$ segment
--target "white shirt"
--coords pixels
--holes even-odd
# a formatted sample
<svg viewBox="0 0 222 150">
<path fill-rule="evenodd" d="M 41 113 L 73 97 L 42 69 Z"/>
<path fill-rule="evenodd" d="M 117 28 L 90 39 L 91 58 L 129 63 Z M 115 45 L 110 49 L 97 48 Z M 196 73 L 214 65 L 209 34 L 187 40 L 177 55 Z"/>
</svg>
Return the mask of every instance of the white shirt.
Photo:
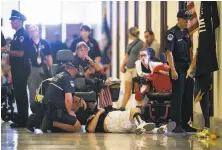
<svg viewBox="0 0 222 150">
<path fill-rule="evenodd" d="M 145 75 L 149 75 L 149 74 L 142 72 L 141 60 L 137 60 L 135 63 L 136 65 L 136 69 L 138 76 L 143 77 Z M 152 74 L 153 73 L 153 69 L 154 70 L 156 66 L 164 64 L 160 62 L 156 62 L 150 61 L 149 63 L 149 67 Z"/>
</svg>

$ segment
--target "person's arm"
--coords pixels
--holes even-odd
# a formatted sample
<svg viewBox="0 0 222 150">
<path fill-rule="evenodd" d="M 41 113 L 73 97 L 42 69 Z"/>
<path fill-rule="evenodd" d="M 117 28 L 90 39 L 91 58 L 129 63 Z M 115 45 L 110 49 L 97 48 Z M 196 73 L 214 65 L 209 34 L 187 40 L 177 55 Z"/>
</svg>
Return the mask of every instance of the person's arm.
<svg viewBox="0 0 222 150">
<path fill-rule="evenodd" d="M 45 56 L 48 68 L 49 70 L 52 66 L 53 62 L 52 56 L 52 52 L 51 47 L 47 41 L 45 41 L 45 49 L 44 47 L 43 52 Z"/>
<path fill-rule="evenodd" d="M 144 73 L 142 71 L 141 60 L 137 60 L 135 63 L 136 65 L 136 69 L 138 76 L 143 77 L 144 77 Z"/>
<path fill-rule="evenodd" d="M 30 50 L 32 45 L 31 42 L 30 38 L 26 35 L 22 35 L 24 36 L 21 36 L 17 39 L 16 44 L 18 44 L 18 47 L 21 49 L 15 50 L 6 50 L 5 52 L 12 56 L 21 57 L 24 55 L 25 51 L 29 53 L 27 50 L 29 49 Z"/>
<path fill-rule="evenodd" d="M 123 61 L 120 68 L 122 73 L 123 71 L 124 73 L 124 68 L 128 60 L 128 54 L 125 54 Z"/>
<path fill-rule="evenodd" d="M 65 76 L 63 78 L 63 88 L 65 95 L 65 104 L 67 112 L 71 115 L 73 115 L 72 106 L 73 101 L 72 94 L 76 92 L 75 91 L 74 81 L 69 78 L 71 77 Z"/>
<path fill-rule="evenodd" d="M 73 100 L 72 97 L 72 93 L 65 93 L 65 104 L 67 112 L 71 115 L 73 115 L 72 112 L 73 114 L 72 107 Z"/>
<path fill-rule="evenodd" d="M 7 43 L 4 36 L 2 32 L 1 33 L 1 53 L 4 53 L 5 52 Z"/>
<path fill-rule="evenodd" d="M 77 39 L 73 41 L 69 49 L 74 53 L 72 54 L 74 54 L 76 50 L 77 40 Z"/>
<path fill-rule="evenodd" d="M 97 72 L 102 70 L 102 68 L 98 63 L 94 61 L 87 55 L 86 57 L 85 55 L 85 57 L 94 68 Z"/>
<path fill-rule="evenodd" d="M 100 116 L 105 110 L 104 109 L 100 109 L 96 114 L 92 120 L 89 124 L 87 128 L 88 132 L 90 133 L 94 133 L 98 122 Z"/>
</svg>

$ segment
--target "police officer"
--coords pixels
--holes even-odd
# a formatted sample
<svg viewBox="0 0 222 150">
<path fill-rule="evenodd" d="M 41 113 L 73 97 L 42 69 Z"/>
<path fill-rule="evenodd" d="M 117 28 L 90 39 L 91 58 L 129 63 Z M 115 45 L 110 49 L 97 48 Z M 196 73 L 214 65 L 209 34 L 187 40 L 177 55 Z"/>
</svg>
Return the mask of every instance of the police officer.
<svg viewBox="0 0 222 150">
<path fill-rule="evenodd" d="M 9 54 L 10 58 L 9 57 L 11 68 L 13 85 L 15 93 L 16 102 L 17 106 L 18 114 L 17 118 L 15 118 L 14 123 L 11 124 L 11 127 L 25 127 L 26 123 L 28 119 L 28 101 L 27 92 L 26 90 L 28 77 L 30 73 L 29 56 L 29 52 L 33 49 L 30 38 L 29 37 L 27 33 L 23 27 L 23 22 L 26 21 L 26 17 L 22 14 L 16 10 L 12 10 L 11 16 L 9 20 L 11 20 L 11 25 L 14 30 L 16 30 L 16 32 L 14 35 L 13 39 L 10 44 L 11 44 L 10 50 L 7 49 L 5 52 Z"/>
<path fill-rule="evenodd" d="M 186 29 L 188 20 L 191 19 L 191 15 L 188 11 L 184 10 L 180 10 L 177 15 L 178 21 L 177 25 L 176 25 L 167 31 L 165 39 L 165 48 L 168 62 L 171 69 L 170 70 L 170 75 L 172 86 L 172 93 L 171 112 L 171 116 L 172 120 L 176 122 L 177 126 L 174 130 L 173 132 L 182 133 L 183 133 L 185 129 L 186 132 L 195 132 L 196 130 L 192 128 L 188 125 L 188 122 L 191 116 L 193 110 L 192 109 L 192 97 L 193 91 L 191 90 L 186 90 L 189 89 L 193 89 L 193 82 L 190 82 L 192 81 L 186 79 L 187 71 L 189 67 L 190 63 L 190 55 L 191 41 L 189 35 L 189 33 L 187 27 Z"/>
<path fill-rule="evenodd" d="M 90 27 L 86 25 L 82 25 L 80 28 L 80 32 L 81 36 L 80 38 L 75 39 L 71 45 L 70 49 L 71 49 L 74 53 L 76 49 L 76 45 L 80 42 L 82 41 L 84 42 L 88 45 L 89 49 L 89 57 L 93 60 L 94 60 L 99 64 L 100 64 L 101 58 L 101 54 L 98 44 L 96 40 L 89 36 L 90 32 Z"/>
<path fill-rule="evenodd" d="M 86 107 L 84 100 L 75 96 L 75 87 L 73 78 L 75 77 L 78 71 L 78 66 L 79 66 L 76 62 L 72 61 L 74 62 L 68 62 L 65 67 L 65 71 L 62 72 L 56 75 L 52 80 L 43 99 L 42 103 L 47 106 L 46 113 L 41 126 L 41 130 L 44 132 L 47 130 L 52 129 L 52 126 L 56 127 L 69 132 L 77 132 L 80 130 L 81 126 L 80 122 L 78 121 L 76 117 L 75 112 L 79 106 L 83 105 Z"/>
<path fill-rule="evenodd" d="M 48 75 L 53 62 L 52 57 L 51 48 L 48 42 L 40 38 L 39 34 L 39 30 L 38 26 L 34 25 L 30 25 L 32 26 L 29 26 L 29 33 L 31 38 L 32 44 L 35 50 L 32 54 L 31 57 L 31 71 L 30 75 L 28 79 L 28 83 L 30 98 L 30 105 L 33 112 L 33 107 L 35 95 L 36 95 L 36 91 L 41 83 L 42 80 L 39 75 L 42 71 L 43 72 L 46 74 L 48 73 Z"/>
</svg>

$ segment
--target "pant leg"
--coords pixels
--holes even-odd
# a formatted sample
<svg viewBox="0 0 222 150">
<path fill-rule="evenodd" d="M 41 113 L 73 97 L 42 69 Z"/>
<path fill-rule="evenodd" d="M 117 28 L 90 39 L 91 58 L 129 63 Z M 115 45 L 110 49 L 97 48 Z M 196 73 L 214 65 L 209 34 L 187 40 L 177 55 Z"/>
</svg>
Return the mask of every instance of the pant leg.
<svg viewBox="0 0 222 150">
<path fill-rule="evenodd" d="M 182 124 L 188 124 L 188 123 L 191 118 L 193 114 L 193 101 L 194 85 L 194 80 L 192 78 L 188 77 L 186 80 L 184 91 L 183 99 L 182 104 Z"/>
<path fill-rule="evenodd" d="M 210 119 L 209 110 L 210 106 L 209 97 L 209 92 L 208 92 L 204 94 L 201 101 L 200 102 L 201 109 L 204 117 L 205 123 L 205 127 L 210 127 Z M 199 81 L 197 78 L 195 81 L 195 96 L 197 95 L 200 89 Z"/>
<path fill-rule="evenodd" d="M 173 80 L 171 76 L 171 70 L 170 73 L 170 78 L 172 86 L 172 93 L 171 110 L 171 116 L 172 120 L 176 122 L 176 123 L 178 126 L 181 122 L 181 109 L 182 101 L 184 90 L 185 77 L 186 77 L 184 72 L 180 70 L 177 70 L 178 75 L 178 79 L 177 80 Z"/>
<path fill-rule="evenodd" d="M 17 71 L 12 71 L 12 77 L 14 90 L 15 94 L 16 104 L 17 104 L 18 116 L 16 119 L 15 123 L 22 125 L 26 125 L 26 124 L 28 120 L 28 102 L 27 89 L 26 91 L 27 86 L 28 74 L 23 71 L 19 70 L 21 71 L 15 70 Z"/>
<path fill-rule="evenodd" d="M 30 105 L 33 112 L 33 108 L 35 103 L 34 103 L 36 92 L 36 91 L 39 87 L 39 84 L 40 86 L 42 80 L 41 79 L 39 75 L 40 72 L 42 72 L 42 68 L 40 68 L 32 67 L 31 70 L 30 77 L 29 75 L 28 82 L 29 93 Z"/>
</svg>

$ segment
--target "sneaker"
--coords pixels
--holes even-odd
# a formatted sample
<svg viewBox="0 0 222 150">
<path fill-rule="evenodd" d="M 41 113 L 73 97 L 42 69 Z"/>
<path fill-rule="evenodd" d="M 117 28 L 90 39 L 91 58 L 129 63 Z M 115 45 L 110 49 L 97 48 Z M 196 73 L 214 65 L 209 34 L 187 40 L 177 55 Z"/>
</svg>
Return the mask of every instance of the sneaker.
<svg viewBox="0 0 222 150">
<path fill-rule="evenodd" d="M 156 127 L 155 123 L 148 123 L 144 122 L 142 123 L 138 126 L 137 127 L 135 131 L 136 134 L 140 134 L 151 131 Z"/>
<path fill-rule="evenodd" d="M 164 134 L 165 133 L 165 129 L 161 127 L 157 129 L 157 134 Z"/>
<path fill-rule="evenodd" d="M 176 127 L 176 123 L 174 122 L 170 122 L 166 125 L 167 131 L 168 132 L 172 132 Z"/>
<path fill-rule="evenodd" d="M 42 130 L 40 129 L 35 129 L 34 132 L 36 134 L 43 134 Z"/>
<path fill-rule="evenodd" d="M 47 133 L 47 130 L 50 130 L 52 126 L 53 121 L 52 123 L 52 121 L 48 119 L 49 118 L 45 116 L 43 119 L 42 123 L 40 129 L 41 127 L 42 132 Z"/>
<path fill-rule="evenodd" d="M 33 121 L 35 121 L 35 117 L 34 114 L 31 114 L 26 125 L 26 128 L 28 132 L 34 132 L 34 126 L 35 122 Z"/>
</svg>

